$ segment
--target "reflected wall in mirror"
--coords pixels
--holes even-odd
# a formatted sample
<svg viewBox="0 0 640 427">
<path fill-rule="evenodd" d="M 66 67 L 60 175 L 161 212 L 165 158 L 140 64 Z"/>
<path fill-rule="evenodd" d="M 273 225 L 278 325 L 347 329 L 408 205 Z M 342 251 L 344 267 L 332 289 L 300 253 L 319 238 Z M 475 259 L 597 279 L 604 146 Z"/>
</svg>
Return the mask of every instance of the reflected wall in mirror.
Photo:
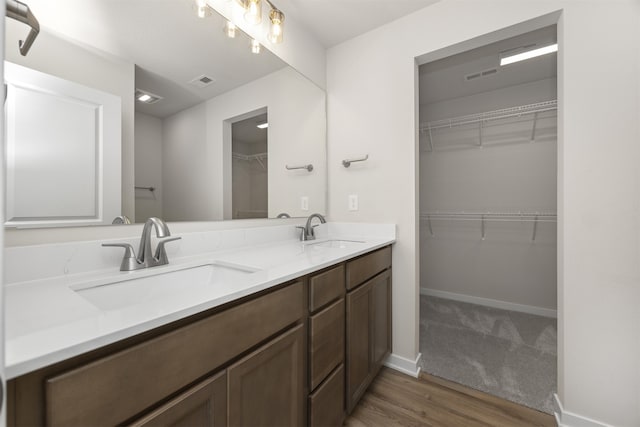
<svg viewBox="0 0 640 427">
<path fill-rule="evenodd" d="M 39 20 L 42 30 L 27 57 L 21 57 L 16 46 L 19 39 L 24 37 L 24 26 L 7 19 L 6 56 L 8 61 L 93 89 L 118 96 L 121 101 L 121 209 L 119 213 L 140 223 L 150 216 L 159 216 L 169 221 L 206 221 L 259 216 L 273 218 L 284 211 L 292 216 L 306 216 L 311 212 L 326 212 L 326 97 L 323 91 L 264 48 L 259 55 L 251 53 L 249 38 L 238 30 L 233 40 L 222 32 L 227 21 L 211 9 L 204 19 L 198 17 L 194 0 L 67 0 L 60 2 L 29 0 L 29 6 Z M 263 130 L 268 140 L 262 153 L 250 148 L 239 138 L 234 138 L 234 125 L 267 110 L 269 126 Z M 249 187 L 233 183 L 235 178 L 262 185 L 253 202 L 243 198 Z M 149 103 L 135 101 L 135 93 L 157 95 L 159 100 Z M 313 172 L 288 167 L 302 164 L 314 164 Z M 255 176 L 240 173 L 240 162 L 245 162 Z M 251 157 L 251 161 L 241 160 L 241 156 Z M 104 218 L 104 223 L 110 223 L 113 218 Z M 309 200 L 304 210 L 302 200 Z"/>
</svg>

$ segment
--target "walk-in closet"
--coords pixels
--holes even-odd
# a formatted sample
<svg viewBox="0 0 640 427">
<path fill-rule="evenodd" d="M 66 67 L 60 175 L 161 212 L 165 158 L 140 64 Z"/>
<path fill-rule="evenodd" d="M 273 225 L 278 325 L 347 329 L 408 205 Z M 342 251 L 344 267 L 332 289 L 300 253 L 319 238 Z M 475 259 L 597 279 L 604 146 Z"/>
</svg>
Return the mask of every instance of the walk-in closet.
<svg viewBox="0 0 640 427">
<path fill-rule="evenodd" d="M 419 68 L 420 202 L 420 348 L 423 371 L 550 413 L 556 387 L 557 330 L 556 317 L 557 246 L 556 227 L 557 149 L 556 30 L 555 25 L 424 64 Z M 540 48 L 546 49 L 542 55 L 515 61 Z"/>
<path fill-rule="evenodd" d="M 268 218 L 268 138 L 267 134 L 268 122 L 268 116 L 266 112 L 237 122 L 232 124 L 232 219 Z"/>
</svg>

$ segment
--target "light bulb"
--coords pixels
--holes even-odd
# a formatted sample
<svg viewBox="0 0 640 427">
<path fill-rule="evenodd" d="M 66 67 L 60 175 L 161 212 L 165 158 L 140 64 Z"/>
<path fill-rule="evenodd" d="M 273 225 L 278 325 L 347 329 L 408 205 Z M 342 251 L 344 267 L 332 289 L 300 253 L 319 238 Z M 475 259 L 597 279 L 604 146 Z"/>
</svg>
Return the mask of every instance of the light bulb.
<svg viewBox="0 0 640 427">
<path fill-rule="evenodd" d="M 231 38 L 235 38 L 236 34 L 236 29 L 237 29 L 236 25 L 232 22 L 231 21 L 227 21 L 224 28 L 224 31 L 227 37 Z"/>
<path fill-rule="evenodd" d="M 259 42 L 257 40 L 253 39 L 251 41 L 251 49 L 252 53 L 257 54 L 259 54 L 261 51 L 261 46 Z"/>
<path fill-rule="evenodd" d="M 272 9 L 269 15 L 271 22 L 270 30 L 268 38 L 271 43 L 277 44 L 282 43 L 283 39 L 283 34 L 284 14 L 280 11 L 276 9 Z"/>
<path fill-rule="evenodd" d="M 246 0 L 244 17 L 247 22 L 254 25 L 261 23 L 262 19 L 262 13 L 261 0 Z"/>
<path fill-rule="evenodd" d="M 198 17 L 201 18 L 206 18 L 207 6 L 206 0 L 196 0 L 197 9 Z"/>
</svg>

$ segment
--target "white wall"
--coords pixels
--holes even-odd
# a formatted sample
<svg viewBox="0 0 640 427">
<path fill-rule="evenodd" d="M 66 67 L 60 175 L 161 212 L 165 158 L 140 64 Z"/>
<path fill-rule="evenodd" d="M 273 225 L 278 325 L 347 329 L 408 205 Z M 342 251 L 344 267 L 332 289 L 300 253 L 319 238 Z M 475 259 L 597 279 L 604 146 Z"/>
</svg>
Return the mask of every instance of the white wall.
<svg viewBox="0 0 640 427">
<path fill-rule="evenodd" d="M 163 171 L 165 216 L 176 219 L 203 220 L 230 219 L 232 202 L 231 191 L 231 120 L 252 111 L 267 108 L 269 117 L 268 140 L 269 149 L 268 172 L 269 218 L 283 211 L 293 216 L 306 216 L 313 212 L 326 212 L 326 121 L 324 92 L 294 70 L 288 67 L 170 117 L 164 120 L 164 167 Z M 286 171 L 285 165 L 309 164 L 314 164 L 314 171 Z M 300 196 L 309 197 L 309 211 L 301 211 Z"/>
<path fill-rule="evenodd" d="M 168 221 L 198 221 L 222 219 L 218 212 L 218 207 L 212 197 L 214 193 L 215 167 L 209 159 L 213 154 L 207 143 L 206 103 L 202 103 L 180 112 L 163 120 L 162 180 L 163 192 L 163 209 L 164 219 Z"/>
<path fill-rule="evenodd" d="M 558 30 L 560 48 L 558 83 L 559 104 L 558 214 L 559 395 L 567 411 L 617 426 L 636 426 L 640 424 L 639 400 L 640 392 L 640 308 L 640 169 L 636 166 L 640 153 L 639 103 L 638 2 L 629 0 L 577 2 L 557 1 L 445 0 L 330 49 L 327 56 L 329 185 L 330 218 L 340 221 L 396 222 L 399 228 L 393 258 L 393 353 L 410 360 L 418 354 L 418 274 L 417 175 L 417 84 L 416 59 L 433 60 L 554 23 L 551 16 L 513 28 L 515 25 L 562 9 Z M 343 169 L 339 164 L 342 158 L 368 153 L 371 159 L 358 168 Z M 360 211 L 347 211 L 347 195 L 360 195 Z"/>
<path fill-rule="evenodd" d="M 122 214 L 135 218 L 134 183 L 134 96 L 135 82 L 134 65 L 129 63 L 88 50 L 61 38 L 43 29 L 30 50 L 27 56 L 21 56 L 17 48 L 18 40 L 25 38 L 26 26 L 13 20 L 6 20 L 6 35 L 5 56 L 6 60 L 52 75 L 119 96 L 122 101 L 122 183 Z"/>
<path fill-rule="evenodd" d="M 537 143 L 528 142 L 532 132 L 533 114 L 524 121 L 520 118 L 490 122 L 485 126 L 483 148 L 478 148 L 478 124 L 432 131 L 435 150 L 429 151 L 428 134 L 420 134 L 420 212 L 464 211 L 469 212 L 556 212 L 557 133 L 556 113 L 540 113 L 536 127 Z M 420 234 L 420 288 L 495 300 L 527 306 L 536 313 L 536 307 L 556 311 L 557 240 L 555 223 L 539 223 L 536 227 L 536 238 L 533 242 L 533 223 L 487 221 L 485 228 L 485 240 L 481 239 L 481 222 L 431 220 L 432 237 L 427 222 L 422 220 Z M 492 91 L 420 106 L 421 123 L 556 99 L 556 79 L 545 79 Z"/>
<path fill-rule="evenodd" d="M 136 111 L 135 116 L 135 186 L 155 187 L 153 192 L 147 190 L 137 189 L 135 193 L 135 222 L 145 222 L 148 217 L 158 217 L 163 218 L 162 197 L 163 192 L 162 179 L 162 153 L 163 149 L 162 120 Z"/>
</svg>

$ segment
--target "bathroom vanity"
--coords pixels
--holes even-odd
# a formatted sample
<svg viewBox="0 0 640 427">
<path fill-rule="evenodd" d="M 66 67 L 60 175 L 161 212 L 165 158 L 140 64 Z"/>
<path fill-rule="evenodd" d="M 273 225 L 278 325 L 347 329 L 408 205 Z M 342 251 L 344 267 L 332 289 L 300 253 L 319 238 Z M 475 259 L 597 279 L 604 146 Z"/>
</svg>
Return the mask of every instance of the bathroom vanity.
<svg viewBox="0 0 640 427">
<path fill-rule="evenodd" d="M 157 425 L 267 425 L 314 426 L 341 425 L 347 412 L 351 411 L 379 370 L 391 347 L 391 238 L 380 238 L 352 241 L 321 237 L 318 242 L 287 242 L 255 248 L 239 248 L 217 256 L 218 263 L 250 258 L 255 255 L 302 248 L 302 252 L 290 257 L 285 266 L 266 260 L 253 282 L 241 279 L 230 297 L 220 296 L 205 304 L 178 311 L 187 315 L 161 314 L 165 324 L 150 328 L 128 327 L 125 336 L 118 330 L 110 343 L 103 345 L 104 338 L 95 337 L 92 350 L 82 351 L 88 343 L 79 343 L 53 356 L 43 353 L 22 365 L 17 362 L 13 377 L 8 383 L 8 426 L 45 425 L 51 426 L 116 425 L 152 426 Z"/>
</svg>

